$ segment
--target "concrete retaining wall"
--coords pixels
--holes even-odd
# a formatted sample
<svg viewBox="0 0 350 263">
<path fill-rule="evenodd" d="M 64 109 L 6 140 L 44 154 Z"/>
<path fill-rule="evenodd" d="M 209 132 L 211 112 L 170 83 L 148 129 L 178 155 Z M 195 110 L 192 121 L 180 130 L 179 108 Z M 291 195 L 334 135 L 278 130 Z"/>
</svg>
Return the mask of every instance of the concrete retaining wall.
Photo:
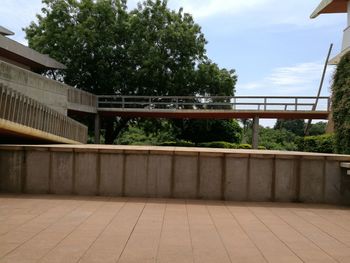
<svg viewBox="0 0 350 263">
<path fill-rule="evenodd" d="M 260 151 L 228 150 L 190 148 L 154 147 L 61 146 L 0 146 L 0 192 L 40 194 L 65 194 L 143 197 L 182 198 L 192 198 L 216 200 L 251 201 L 265 201 L 325 203 L 342 203 L 340 192 L 341 186 L 341 174 L 340 161 L 350 161 L 350 156 Z"/>
<path fill-rule="evenodd" d="M 5 62 L 0 60 L 0 82 L 14 90 L 15 90 L 37 101 L 46 105 L 62 114 L 67 115 L 68 103 L 68 86 L 53 80 L 47 78 L 40 75 Z"/>
</svg>

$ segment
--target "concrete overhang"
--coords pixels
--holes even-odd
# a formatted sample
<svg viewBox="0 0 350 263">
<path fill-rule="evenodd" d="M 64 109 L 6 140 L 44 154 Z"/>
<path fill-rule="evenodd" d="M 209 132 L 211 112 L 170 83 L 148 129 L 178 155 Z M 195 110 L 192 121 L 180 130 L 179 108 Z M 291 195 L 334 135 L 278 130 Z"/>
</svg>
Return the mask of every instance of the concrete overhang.
<svg viewBox="0 0 350 263">
<path fill-rule="evenodd" d="M 65 69 L 66 66 L 59 62 L 51 58 L 47 55 L 44 55 L 11 39 L 8 38 L 0 34 L 0 57 L 25 65 L 33 69 Z"/>
<path fill-rule="evenodd" d="M 350 52 L 350 47 L 347 48 L 337 55 L 331 59 L 330 59 L 328 64 L 331 65 L 338 65 L 341 59 L 346 53 Z"/>
<path fill-rule="evenodd" d="M 348 0 L 323 0 L 310 16 L 311 18 L 315 18 L 319 15 L 321 14 L 332 13 L 347 13 L 347 6 Z"/>
<path fill-rule="evenodd" d="M 9 35 L 14 35 L 14 32 L 11 31 L 1 26 L 0 27 L 0 35 L 6 36 Z"/>
</svg>

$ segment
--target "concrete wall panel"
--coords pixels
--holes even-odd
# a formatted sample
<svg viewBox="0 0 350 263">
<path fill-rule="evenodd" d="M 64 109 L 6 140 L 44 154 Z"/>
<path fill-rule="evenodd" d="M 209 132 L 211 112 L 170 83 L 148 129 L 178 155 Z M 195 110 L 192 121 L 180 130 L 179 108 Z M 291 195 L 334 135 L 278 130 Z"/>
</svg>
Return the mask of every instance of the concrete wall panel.
<svg viewBox="0 0 350 263">
<path fill-rule="evenodd" d="M 75 153 L 75 162 L 74 189 L 74 193 L 82 195 L 95 195 L 97 192 L 97 165 L 98 157 L 97 153 L 87 152 L 86 153 L 82 152 L 77 152 L 79 153 Z"/>
<path fill-rule="evenodd" d="M 296 172 L 297 166 L 297 160 L 291 159 L 276 159 L 276 172 L 275 195 L 275 201 L 282 202 L 291 202 L 297 199 L 296 193 L 297 193 L 296 186 L 297 188 L 297 176 Z"/>
<path fill-rule="evenodd" d="M 301 161 L 300 182 L 300 201 L 305 202 L 323 202 L 324 198 L 323 197 L 324 163 L 324 159 L 304 159 Z"/>
<path fill-rule="evenodd" d="M 253 201 L 271 201 L 272 196 L 271 195 L 272 180 L 273 172 L 273 164 L 274 160 L 265 158 L 250 158 L 249 187 L 248 200 Z"/>
<path fill-rule="evenodd" d="M 52 152 L 51 176 L 50 188 L 50 192 L 54 194 L 73 194 L 73 158 L 73 152 Z"/>
<path fill-rule="evenodd" d="M 223 162 L 221 157 L 210 157 L 200 156 L 200 182 L 199 197 L 205 199 L 215 199 L 213 200 L 221 199 L 223 195 L 222 190 L 223 190 L 222 185 L 222 180 Z"/>
<path fill-rule="evenodd" d="M 100 195 L 115 196 L 121 196 L 123 191 L 123 174 L 124 156 L 121 154 L 100 154 L 100 186 L 99 193 Z"/>
<path fill-rule="evenodd" d="M 174 171 L 174 197 L 179 198 L 197 198 L 197 172 L 198 174 L 197 167 L 198 163 L 197 162 L 198 156 L 183 156 L 178 155 L 175 156 Z"/>
<path fill-rule="evenodd" d="M 148 174 L 148 180 L 147 187 L 148 185 L 147 191 L 149 197 L 161 197 L 166 198 L 171 197 L 171 184 L 172 180 L 171 176 L 172 170 L 172 156 L 168 155 L 152 155 L 149 157 Z"/>
<path fill-rule="evenodd" d="M 26 193 L 37 194 L 45 194 L 49 193 L 49 185 L 50 163 L 50 153 L 46 151 L 41 151 L 31 150 L 26 152 L 26 158 L 25 163 L 26 167 L 25 182 L 26 180 L 25 191 Z"/>
<path fill-rule="evenodd" d="M 14 193 L 23 192 L 31 194 L 44 194 L 48 193 L 61 194 L 98 195 L 140 197 L 159 197 L 220 199 L 236 201 L 277 201 L 288 202 L 293 201 L 329 203 L 341 204 L 341 191 L 344 187 L 340 162 L 350 162 L 350 157 L 333 155 L 329 156 L 274 153 L 269 152 L 260 154 L 243 152 L 237 153 L 214 149 L 211 153 L 206 150 L 163 148 L 158 149 L 141 147 L 109 148 L 103 147 L 99 149 L 86 147 L 66 146 L 48 146 L 0 146 L 0 191 Z"/>
<path fill-rule="evenodd" d="M 138 154 L 128 154 L 126 156 L 125 179 L 125 195 L 132 197 L 147 197 L 148 169 L 148 155 Z"/>
<path fill-rule="evenodd" d="M 0 151 L 0 191 L 3 192 L 16 193 L 20 193 L 22 189 L 22 180 L 21 176 L 22 172 L 22 163 L 23 157 L 21 151 Z"/>
<path fill-rule="evenodd" d="M 340 167 L 340 162 L 334 161 L 327 161 L 326 163 L 325 180 L 325 202 L 328 203 L 332 203 L 336 204 L 340 202 L 341 202 L 341 197 L 340 193 L 341 187 L 341 179 L 342 171 Z"/>
<path fill-rule="evenodd" d="M 237 201 L 247 201 L 247 194 L 248 172 L 248 158 L 234 158 L 230 157 L 230 158 L 226 157 L 226 174 L 225 197 L 226 200 Z"/>
</svg>

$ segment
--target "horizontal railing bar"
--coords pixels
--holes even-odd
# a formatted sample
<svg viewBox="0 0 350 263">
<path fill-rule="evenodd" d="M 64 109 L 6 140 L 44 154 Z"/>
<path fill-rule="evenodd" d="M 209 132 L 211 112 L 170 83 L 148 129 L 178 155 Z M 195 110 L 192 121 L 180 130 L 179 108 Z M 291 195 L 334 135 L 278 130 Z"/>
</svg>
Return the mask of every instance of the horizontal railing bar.
<svg viewBox="0 0 350 263">
<path fill-rule="evenodd" d="M 293 96 L 295 97 L 287 96 L 141 96 L 125 95 L 127 96 L 121 95 L 98 95 L 97 98 L 100 99 L 105 98 L 114 99 L 118 98 L 123 99 L 121 98 L 129 99 L 133 98 L 138 99 L 143 99 L 141 98 L 148 99 L 291 99 L 289 100 L 296 99 L 317 99 L 317 97 L 311 96 Z M 323 96 L 324 97 L 319 97 L 319 99 L 330 99 L 329 97 Z"/>
</svg>

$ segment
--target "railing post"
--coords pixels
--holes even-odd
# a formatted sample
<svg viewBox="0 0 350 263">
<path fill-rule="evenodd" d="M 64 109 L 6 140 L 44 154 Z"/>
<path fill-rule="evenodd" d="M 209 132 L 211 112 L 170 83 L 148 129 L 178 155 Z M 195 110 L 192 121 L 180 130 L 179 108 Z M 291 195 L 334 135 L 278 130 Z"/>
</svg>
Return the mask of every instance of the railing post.
<svg viewBox="0 0 350 263">
<path fill-rule="evenodd" d="M 295 98 L 295 111 L 298 111 L 298 98 Z"/>
<path fill-rule="evenodd" d="M 123 96 L 122 98 L 122 107 L 124 110 L 125 106 L 125 100 Z"/>
<path fill-rule="evenodd" d="M 268 110 L 267 109 L 267 97 L 265 97 L 264 100 L 264 111 Z"/>
</svg>

